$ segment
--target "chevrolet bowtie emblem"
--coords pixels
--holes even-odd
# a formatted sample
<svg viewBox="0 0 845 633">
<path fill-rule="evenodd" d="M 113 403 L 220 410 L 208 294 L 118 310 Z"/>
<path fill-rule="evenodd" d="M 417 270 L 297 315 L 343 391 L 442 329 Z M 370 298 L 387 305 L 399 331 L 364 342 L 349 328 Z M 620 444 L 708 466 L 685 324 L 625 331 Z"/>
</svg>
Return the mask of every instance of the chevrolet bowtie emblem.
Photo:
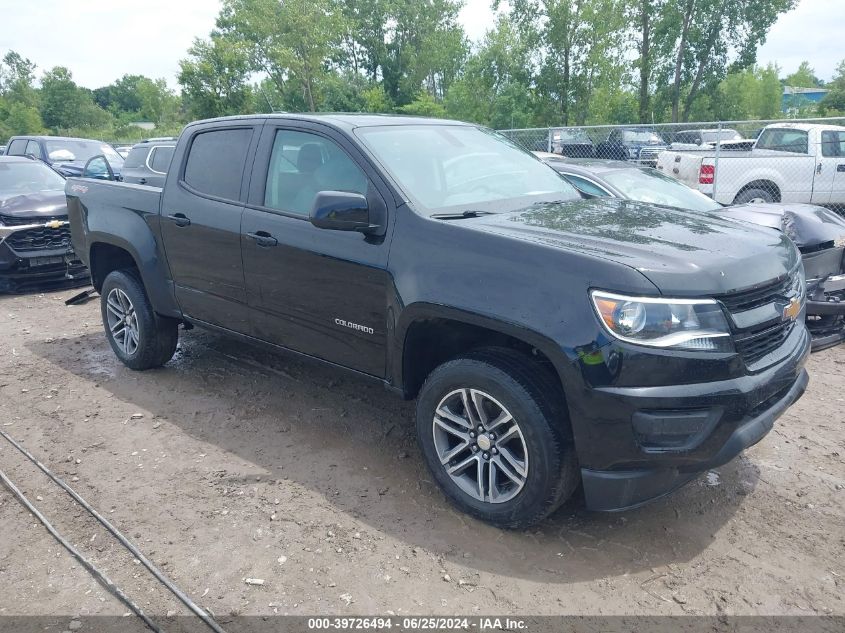
<svg viewBox="0 0 845 633">
<path fill-rule="evenodd" d="M 46 223 L 46 227 L 53 229 L 57 229 L 61 227 L 62 226 L 62 222 L 58 220 L 53 220 Z"/>
<path fill-rule="evenodd" d="M 783 312 L 783 320 L 796 320 L 800 312 L 801 307 L 800 303 L 798 299 L 793 298 L 788 305 L 784 307 Z"/>
</svg>

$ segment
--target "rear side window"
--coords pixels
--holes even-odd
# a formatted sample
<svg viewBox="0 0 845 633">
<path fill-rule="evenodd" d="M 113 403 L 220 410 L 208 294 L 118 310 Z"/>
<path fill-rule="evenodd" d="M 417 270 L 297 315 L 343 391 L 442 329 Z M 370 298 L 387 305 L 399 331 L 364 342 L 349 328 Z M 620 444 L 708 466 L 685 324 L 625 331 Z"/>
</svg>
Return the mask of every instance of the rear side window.
<svg viewBox="0 0 845 633">
<path fill-rule="evenodd" d="M 845 132 L 837 131 L 822 131 L 822 155 L 826 157 L 838 157 L 845 156 Z"/>
<path fill-rule="evenodd" d="M 222 129 L 199 133 L 193 139 L 185 167 L 184 182 L 199 193 L 230 200 L 238 200 L 246 157 L 252 134 L 252 128 Z"/>
<path fill-rule="evenodd" d="M 803 154 L 808 154 L 808 133 L 805 131 L 790 129 L 766 129 L 761 134 L 756 145 L 756 149 L 768 149 Z"/>
<path fill-rule="evenodd" d="M 135 147 L 131 149 L 124 162 L 124 169 L 136 169 L 144 165 L 149 148 L 150 147 Z"/>
<path fill-rule="evenodd" d="M 27 141 L 24 139 L 18 139 L 11 142 L 7 150 L 7 155 L 24 155 Z"/>
<path fill-rule="evenodd" d="M 165 173 L 167 172 L 176 147 L 170 146 L 160 146 L 153 148 L 149 161 L 149 167 L 154 171 L 161 173 Z"/>
</svg>

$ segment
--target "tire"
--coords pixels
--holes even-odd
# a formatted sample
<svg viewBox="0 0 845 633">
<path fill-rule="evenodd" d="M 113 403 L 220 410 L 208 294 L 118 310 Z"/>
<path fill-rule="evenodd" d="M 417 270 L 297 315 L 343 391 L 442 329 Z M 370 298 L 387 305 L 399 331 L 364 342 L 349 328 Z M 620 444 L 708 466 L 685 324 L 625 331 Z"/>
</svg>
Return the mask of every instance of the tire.
<svg viewBox="0 0 845 633">
<path fill-rule="evenodd" d="M 417 403 L 416 429 L 423 456 L 434 478 L 451 502 L 461 510 L 481 520 L 502 528 L 526 528 L 545 518 L 570 497 L 579 483 L 580 478 L 565 405 L 556 380 L 544 367 L 524 355 L 505 348 L 486 348 L 440 365 L 430 374 L 422 388 Z M 466 422 L 465 398 L 469 398 L 475 436 L 471 437 Z M 487 418 L 484 433 L 478 433 L 479 406 Z M 511 415 L 513 421 L 493 426 L 504 415 Z M 479 467 L 482 483 L 478 485 Z M 497 427 L 501 437 L 494 435 Z"/>
<path fill-rule="evenodd" d="M 107 338 L 116 356 L 128 367 L 134 370 L 144 370 L 161 366 L 171 359 L 176 349 L 178 338 L 178 322 L 155 314 L 141 282 L 136 272 L 132 270 L 118 270 L 110 273 L 105 279 L 101 289 L 101 314 Z"/>
<path fill-rule="evenodd" d="M 739 193 L 734 200 L 735 205 L 757 202 L 771 203 L 776 201 L 774 195 L 766 189 L 762 188 L 751 188 Z"/>
</svg>

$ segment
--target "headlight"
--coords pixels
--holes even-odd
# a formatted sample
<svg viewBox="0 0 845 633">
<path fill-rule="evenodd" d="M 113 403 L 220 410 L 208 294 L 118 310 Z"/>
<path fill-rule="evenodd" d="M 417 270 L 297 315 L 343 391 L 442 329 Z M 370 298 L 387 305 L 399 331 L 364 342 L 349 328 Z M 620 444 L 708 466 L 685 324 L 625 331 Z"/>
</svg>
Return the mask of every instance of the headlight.
<svg viewBox="0 0 845 633">
<path fill-rule="evenodd" d="M 603 325 L 614 337 L 628 342 L 652 347 L 707 351 L 732 352 L 733 348 L 728 324 L 718 303 L 712 300 L 669 299 L 645 297 L 632 297 L 595 290 L 591 292 L 592 302 Z"/>
<path fill-rule="evenodd" d="M 629 147 L 628 150 L 629 157 L 632 159 L 636 159 L 638 155 L 638 151 L 637 148 L 633 147 Z"/>
</svg>

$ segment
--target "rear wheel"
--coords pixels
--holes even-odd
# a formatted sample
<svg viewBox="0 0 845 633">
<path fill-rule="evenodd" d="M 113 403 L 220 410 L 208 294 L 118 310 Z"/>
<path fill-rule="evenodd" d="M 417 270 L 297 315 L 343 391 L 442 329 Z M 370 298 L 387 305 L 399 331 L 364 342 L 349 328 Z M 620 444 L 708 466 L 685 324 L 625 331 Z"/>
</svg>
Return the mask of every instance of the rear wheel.
<svg viewBox="0 0 845 633">
<path fill-rule="evenodd" d="M 435 479 L 452 502 L 463 511 L 497 526 L 511 528 L 527 527 L 543 519 L 571 495 L 578 483 L 578 470 L 559 387 L 549 377 L 545 368 L 521 354 L 506 349 L 492 348 L 475 352 L 442 365 L 432 372 L 422 389 L 417 408 L 417 435 L 426 461 Z"/>
<path fill-rule="evenodd" d="M 764 188 L 752 188 L 744 191 L 737 195 L 733 204 L 762 203 L 770 203 L 775 202 L 775 197 L 772 192 Z"/>
<path fill-rule="evenodd" d="M 140 280 L 134 271 L 126 270 L 118 270 L 110 273 L 106 278 L 101 289 L 101 313 L 107 338 L 114 352 L 123 363 L 132 369 L 143 370 L 163 365 L 173 357 L 178 341 L 178 322 L 155 314 Z"/>
</svg>

